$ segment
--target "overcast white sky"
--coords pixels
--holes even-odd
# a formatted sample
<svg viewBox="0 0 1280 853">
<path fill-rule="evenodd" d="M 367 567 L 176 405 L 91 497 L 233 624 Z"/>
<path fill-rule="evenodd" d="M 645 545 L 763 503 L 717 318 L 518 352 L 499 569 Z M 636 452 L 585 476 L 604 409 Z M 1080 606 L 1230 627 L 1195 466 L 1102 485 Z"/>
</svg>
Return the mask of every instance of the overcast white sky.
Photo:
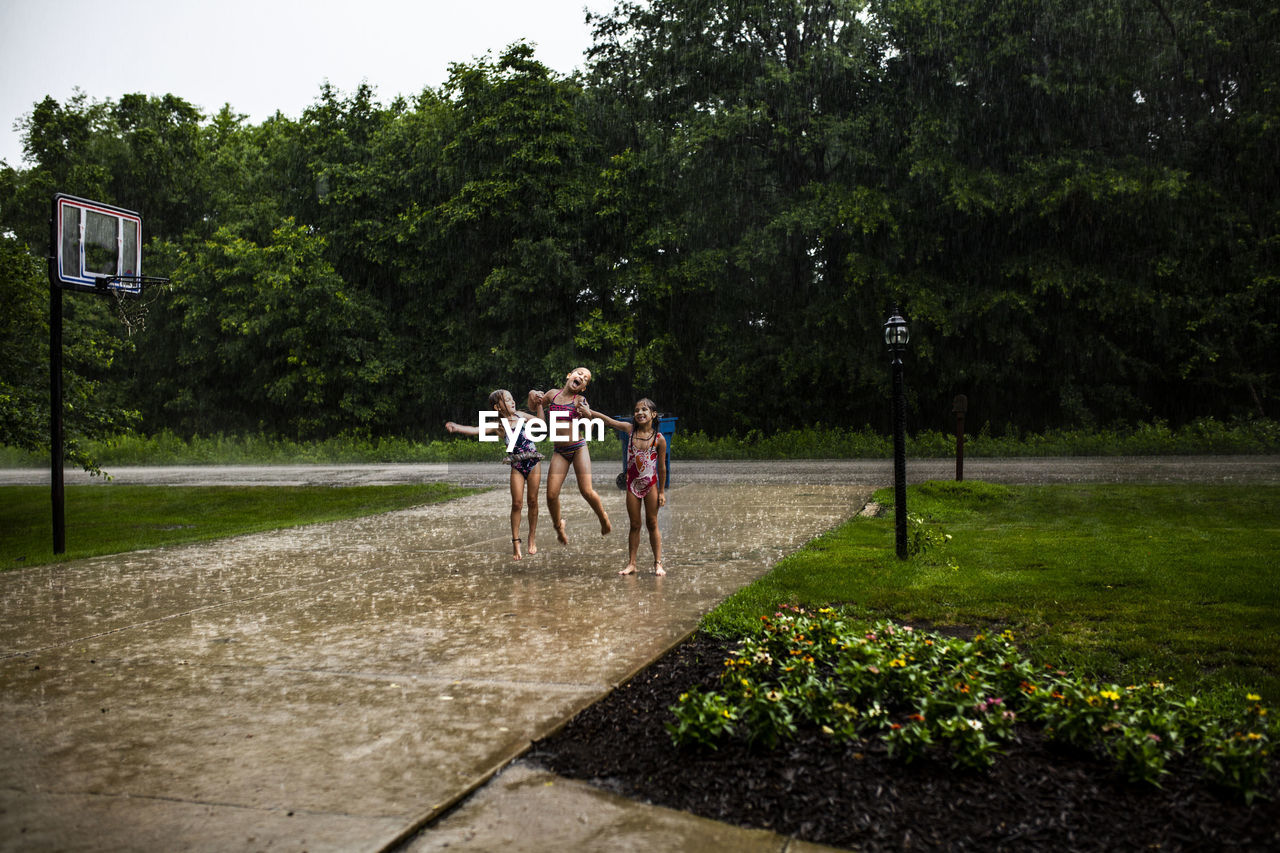
<svg viewBox="0 0 1280 853">
<path fill-rule="evenodd" d="M 355 2 L 264 0 L 0 0 L 0 157 L 14 167 L 24 165 L 16 121 L 48 94 L 63 104 L 78 86 L 92 100 L 118 99 L 126 93 L 176 94 L 212 116 L 225 102 L 257 124 L 278 111 L 296 119 L 315 100 L 325 80 L 347 95 L 367 80 L 382 103 L 444 84 L 450 62 L 470 62 L 490 51 L 495 58 L 511 43 L 522 38 L 535 44 L 535 58 L 562 75 L 580 67 L 591 40 L 584 10 L 611 11 L 613 0 L 359 0 Z"/>
</svg>

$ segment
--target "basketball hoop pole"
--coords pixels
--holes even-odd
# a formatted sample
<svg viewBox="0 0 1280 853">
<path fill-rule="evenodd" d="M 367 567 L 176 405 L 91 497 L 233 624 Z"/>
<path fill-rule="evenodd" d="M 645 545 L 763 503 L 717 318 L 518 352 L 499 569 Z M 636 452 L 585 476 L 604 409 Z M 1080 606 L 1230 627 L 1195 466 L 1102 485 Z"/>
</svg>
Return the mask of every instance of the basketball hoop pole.
<svg viewBox="0 0 1280 853">
<path fill-rule="evenodd" d="M 61 193 L 53 195 L 50 225 L 50 251 L 48 273 L 50 288 L 50 436 L 53 551 L 55 555 L 65 553 L 64 426 L 62 367 L 63 289 L 69 289 L 97 294 L 140 295 L 145 284 L 166 284 L 169 279 L 141 275 L 142 245 L 142 219 L 139 213 L 111 205 Z M 131 335 L 135 326 L 122 307 L 120 313 Z M 140 317 L 145 318 L 145 304 Z"/>
<path fill-rule="evenodd" d="M 65 515 L 63 445 L 62 366 L 62 288 L 57 281 L 56 264 L 57 245 L 56 218 L 51 218 L 51 254 L 49 262 L 50 306 L 50 425 L 51 487 L 53 539 L 53 554 L 58 555 L 65 553 Z"/>
</svg>

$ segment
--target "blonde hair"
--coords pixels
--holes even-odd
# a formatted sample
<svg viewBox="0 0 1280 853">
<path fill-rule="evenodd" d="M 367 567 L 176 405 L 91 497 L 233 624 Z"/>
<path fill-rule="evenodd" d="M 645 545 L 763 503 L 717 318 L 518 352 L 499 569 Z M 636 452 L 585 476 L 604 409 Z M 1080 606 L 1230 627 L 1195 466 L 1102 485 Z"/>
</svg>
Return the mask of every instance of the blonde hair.
<svg viewBox="0 0 1280 853">
<path fill-rule="evenodd" d="M 488 398 L 488 402 L 492 405 L 496 406 L 500 399 L 504 396 L 511 396 L 514 404 L 514 398 L 508 390 L 504 389 L 497 389 L 492 391 Z"/>
</svg>

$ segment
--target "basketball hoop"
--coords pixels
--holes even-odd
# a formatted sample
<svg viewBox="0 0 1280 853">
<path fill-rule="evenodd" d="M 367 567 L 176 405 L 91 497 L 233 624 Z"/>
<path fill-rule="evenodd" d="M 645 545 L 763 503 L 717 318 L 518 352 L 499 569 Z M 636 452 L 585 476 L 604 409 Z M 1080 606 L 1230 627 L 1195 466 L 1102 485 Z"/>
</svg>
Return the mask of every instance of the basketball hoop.
<svg viewBox="0 0 1280 853">
<path fill-rule="evenodd" d="M 115 312 L 124 325 L 128 336 L 144 329 L 147 312 L 169 279 L 140 274 L 142 258 L 142 219 L 140 213 L 104 203 L 60 193 L 54 196 L 50 239 L 54 250 L 50 268 L 50 284 L 64 289 L 111 296 Z"/>
<path fill-rule="evenodd" d="M 50 222 L 49 282 L 50 286 L 49 351 L 50 365 L 50 439 L 53 554 L 65 554 L 65 501 L 63 475 L 64 449 L 62 385 L 63 345 L 63 290 L 110 295 L 128 336 L 143 329 L 149 308 L 168 279 L 141 275 L 142 247 L 142 219 L 139 213 L 111 205 L 61 193 L 53 195 Z M 143 298 L 144 285 L 161 285 L 148 288 L 149 294 Z"/>
<path fill-rule="evenodd" d="M 131 337 L 137 332 L 145 330 L 146 321 L 151 305 L 158 297 L 170 280 L 164 277 L 137 275 L 116 275 L 99 279 L 96 286 L 99 291 L 112 296 L 113 310 L 125 327 L 127 337 Z"/>
</svg>

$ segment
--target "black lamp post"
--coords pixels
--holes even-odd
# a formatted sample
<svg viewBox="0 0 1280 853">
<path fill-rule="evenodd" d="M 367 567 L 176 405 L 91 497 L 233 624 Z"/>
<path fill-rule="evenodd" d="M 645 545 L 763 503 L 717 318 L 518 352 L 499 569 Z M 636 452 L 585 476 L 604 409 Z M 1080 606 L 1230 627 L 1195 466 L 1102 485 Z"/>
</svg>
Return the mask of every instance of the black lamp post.
<svg viewBox="0 0 1280 853">
<path fill-rule="evenodd" d="M 896 554 L 901 559 L 907 559 L 907 527 L 905 449 L 905 399 L 902 355 L 910 338 L 908 326 L 895 305 L 891 316 L 884 325 L 884 338 L 891 356 L 893 391 L 894 471 Z"/>
</svg>

